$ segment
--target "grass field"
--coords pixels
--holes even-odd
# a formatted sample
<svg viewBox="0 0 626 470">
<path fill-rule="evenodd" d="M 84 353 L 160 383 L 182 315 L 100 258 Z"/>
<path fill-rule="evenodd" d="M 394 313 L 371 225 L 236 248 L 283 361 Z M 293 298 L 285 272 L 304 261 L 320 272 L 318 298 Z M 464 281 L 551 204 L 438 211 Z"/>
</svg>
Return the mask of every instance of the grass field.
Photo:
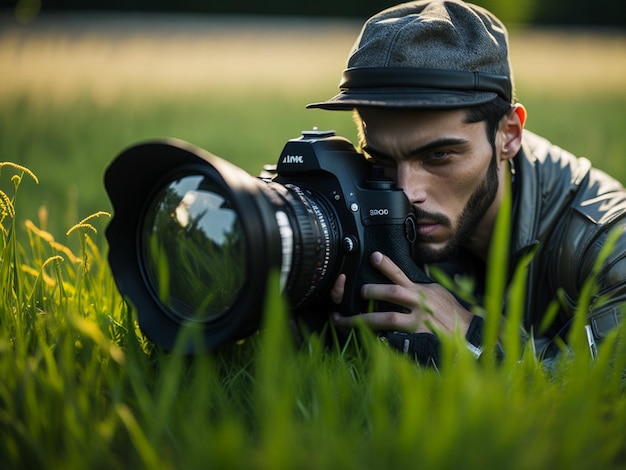
<svg viewBox="0 0 626 470">
<path fill-rule="evenodd" d="M 96 17 L 46 18 L 28 27 L 14 26 L 5 18 L 0 21 L 0 158 L 31 169 L 39 183 L 20 167 L 0 166 L 0 189 L 10 200 L 3 199 L 0 329 L 0 468 L 384 468 L 395 466 L 434 468 L 622 468 L 626 459 L 626 402 L 623 373 L 626 367 L 626 342 L 621 331 L 604 345 L 594 363 L 580 346 L 549 373 L 528 353 L 499 367 L 476 363 L 454 338 L 447 342 L 442 370 L 422 369 L 368 337 L 342 351 L 326 351 L 314 338 L 298 351 L 288 342 L 284 309 L 278 296 L 268 298 L 266 327 L 260 335 L 212 355 L 191 359 L 157 350 L 142 337 L 115 288 L 105 260 L 105 214 L 84 221 L 90 214 L 111 210 L 102 185 L 103 169 L 120 150 L 143 139 L 172 136 L 190 141 L 257 174 L 263 163 L 275 160 L 285 141 L 309 127 L 332 128 L 351 139 L 355 138 L 349 114 L 303 110 L 303 104 L 333 95 L 358 24 L 335 21 L 261 21 L 184 17 L 176 20 Z M 622 34 L 518 29 L 511 36 L 518 97 L 529 109 L 528 127 L 626 180 L 623 156 L 626 145 L 626 36 Z M 504 339 L 509 358 L 517 358 L 514 327 Z"/>
</svg>

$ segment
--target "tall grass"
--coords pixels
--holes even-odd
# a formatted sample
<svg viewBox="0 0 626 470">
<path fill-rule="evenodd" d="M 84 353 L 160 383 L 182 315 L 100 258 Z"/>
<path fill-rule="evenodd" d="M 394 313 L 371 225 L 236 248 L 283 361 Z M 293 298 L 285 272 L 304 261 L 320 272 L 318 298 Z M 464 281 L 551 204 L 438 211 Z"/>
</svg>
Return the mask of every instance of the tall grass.
<svg viewBox="0 0 626 470">
<path fill-rule="evenodd" d="M 597 359 L 592 361 L 584 343 L 573 343 L 573 355 L 564 355 L 552 370 L 545 370 L 529 349 L 498 366 L 493 361 L 477 362 L 465 348 L 460 334 L 445 340 L 441 369 L 422 368 L 364 331 L 342 349 L 328 350 L 316 336 L 297 349 L 291 339 L 285 305 L 278 294 L 268 296 L 263 330 L 243 343 L 230 345 L 215 354 L 189 358 L 176 351 L 166 354 L 145 340 L 116 290 L 103 255 L 102 226 L 107 214 L 98 213 L 77 222 L 60 242 L 44 229 L 45 214 L 36 222 L 19 219 L 15 200 L 36 193 L 36 176 L 20 165 L 1 166 L 2 211 L 0 346 L 0 457 L 5 468 L 100 468 L 123 467 L 158 468 L 374 468 L 397 466 L 452 468 L 621 468 L 626 454 L 626 398 L 623 373 L 626 368 L 625 328 L 615 331 L 600 347 Z M 521 352 L 516 324 L 505 332 L 504 347 L 510 353 Z M 502 291 L 493 291 L 493 308 L 501 305 Z M 77 250 L 68 249 L 72 236 L 79 239 Z M 268 289 L 276 293 L 277 280 L 272 280 Z"/>
</svg>

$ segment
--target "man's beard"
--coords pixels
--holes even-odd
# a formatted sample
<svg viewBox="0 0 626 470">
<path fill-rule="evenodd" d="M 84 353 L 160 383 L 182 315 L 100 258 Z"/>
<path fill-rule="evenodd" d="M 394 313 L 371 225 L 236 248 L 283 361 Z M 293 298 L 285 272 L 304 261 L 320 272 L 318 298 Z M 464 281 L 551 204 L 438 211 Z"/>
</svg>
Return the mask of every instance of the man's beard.
<svg viewBox="0 0 626 470">
<path fill-rule="evenodd" d="M 473 233 L 497 195 L 498 187 L 498 170 L 496 157 L 494 152 L 485 178 L 471 196 L 468 202 L 459 217 L 457 227 L 451 238 L 442 248 L 435 249 L 425 245 L 431 241 L 429 236 L 419 236 L 415 249 L 415 257 L 418 262 L 427 264 L 444 261 L 456 257 L 463 245 Z M 418 220 L 425 219 L 440 224 L 445 227 L 452 227 L 450 219 L 442 214 L 430 214 L 415 206 L 415 213 Z"/>
</svg>

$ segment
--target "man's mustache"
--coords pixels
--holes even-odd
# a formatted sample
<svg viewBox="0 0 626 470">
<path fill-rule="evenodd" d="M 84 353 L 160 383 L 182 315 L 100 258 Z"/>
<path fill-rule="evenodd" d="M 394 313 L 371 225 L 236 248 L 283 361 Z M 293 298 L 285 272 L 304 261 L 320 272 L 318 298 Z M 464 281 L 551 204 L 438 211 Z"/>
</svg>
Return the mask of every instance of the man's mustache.
<svg viewBox="0 0 626 470">
<path fill-rule="evenodd" d="M 428 212 L 417 206 L 413 206 L 415 215 L 417 219 L 418 224 L 425 222 L 438 224 L 447 227 L 451 227 L 451 223 L 449 218 L 442 214 L 438 213 L 432 213 Z"/>
</svg>

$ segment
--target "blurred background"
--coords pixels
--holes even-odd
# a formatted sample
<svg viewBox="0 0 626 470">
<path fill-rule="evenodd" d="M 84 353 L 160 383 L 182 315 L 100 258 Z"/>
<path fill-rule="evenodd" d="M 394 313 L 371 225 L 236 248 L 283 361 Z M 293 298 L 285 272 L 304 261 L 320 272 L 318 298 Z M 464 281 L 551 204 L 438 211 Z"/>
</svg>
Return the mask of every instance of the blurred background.
<svg viewBox="0 0 626 470">
<path fill-rule="evenodd" d="M 72 10 L 95 11 L 143 11 L 166 12 L 188 12 L 208 14 L 241 14 L 248 15 L 342 17 L 355 18 L 366 18 L 383 9 L 400 2 L 380 0 L 344 0 L 340 2 L 329 0 L 317 0 L 313 2 L 286 2 L 282 0 L 267 0 L 260 2 L 253 0 L 239 0 L 235 2 L 228 2 L 220 0 L 96 0 L 88 2 L 77 0 L 19 0 L 9 1 L 3 0 L 0 5 L 7 9 L 14 9 L 18 16 L 27 19 L 43 11 L 63 11 Z M 513 1 L 491 0 L 476 0 L 472 2 L 493 11 L 502 21 L 522 23 L 572 25 L 626 25 L 626 9 L 620 0 L 598 0 L 591 2 L 587 0 L 517 0 Z"/>
<path fill-rule="evenodd" d="M 142 140 L 172 136 L 190 141 L 257 174 L 264 163 L 275 161 L 285 141 L 312 127 L 330 128 L 355 141 L 354 127 L 349 113 L 304 109 L 305 104 L 334 96 L 349 51 L 365 18 L 396 2 L 365 0 L 298 2 L 240 0 L 236 2 L 181 0 L 176 2 L 154 1 L 0 0 L 0 161 L 12 161 L 28 167 L 40 178 L 38 185 L 25 180 L 16 199 L 20 221 L 28 219 L 62 239 L 67 229 L 94 211 L 111 210 L 101 181 L 107 164 L 123 149 Z M 624 158 L 626 142 L 626 10 L 620 1 L 530 0 L 505 1 L 475 1 L 495 12 L 509 27 L 517 98 L 529 109 L 528 128 L 626 181 Z M 11 171 L 1 169 L 0 189 L 12 196 Z"/>
</svg>

